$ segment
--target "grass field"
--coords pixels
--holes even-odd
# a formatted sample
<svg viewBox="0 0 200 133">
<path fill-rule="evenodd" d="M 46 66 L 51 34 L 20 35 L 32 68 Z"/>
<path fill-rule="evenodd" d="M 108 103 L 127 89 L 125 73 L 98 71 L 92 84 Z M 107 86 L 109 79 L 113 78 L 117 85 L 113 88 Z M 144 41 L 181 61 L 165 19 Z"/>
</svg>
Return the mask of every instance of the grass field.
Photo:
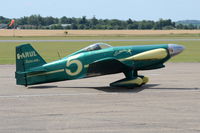
<svg viewBox="0 0 200 133">
<path fill-rule="evenodd" d="M 63 57 L 78 50 L 96 42 L 35 42 L 31 43 L 33 46 L 47 62 L 53 61 L 59 59 L 58 55 L 58 51 L 62 58 Z M 184 45 L 187 48 L 184 52 L 170 60 L 172 62 L 200 62 L 200 41 L 189 41 L 185 42 L 181 41 L 169 41 L 171 42 L 163 41 L 155 41 L 157 42 L 149 41 L 140 41 L 136 42 L 106 42 L 113 46 L 137 45 L 154 44 L 165 44 L 172 43 Z M 14 43 L 6 42 L 1 42 L 0 45 L 0 64 L 15 64 L 15 47 L 21 44 L 17 43 L 13 42 Z M 124 39 L 123 37 L 117 38 L 120 39 Z"/>
</svg>

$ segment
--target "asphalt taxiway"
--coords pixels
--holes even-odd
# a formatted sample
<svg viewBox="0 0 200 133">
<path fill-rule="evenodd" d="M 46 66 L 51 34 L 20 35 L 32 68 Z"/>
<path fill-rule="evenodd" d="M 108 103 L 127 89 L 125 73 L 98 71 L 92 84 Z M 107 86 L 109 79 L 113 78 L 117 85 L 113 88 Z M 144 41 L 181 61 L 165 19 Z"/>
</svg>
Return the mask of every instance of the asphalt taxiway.
<svg viewBox="0 0 200 133">
<path fill-rule="evenodd" d="M 140 88 L 131 89 L 111 88 L 107 85 L 110 83 L 123 78 L 123 74 L 118 74 L 71 81 L 67 81 L 26 87 L 20 86 L 16 86 L 14 77 L 15 67 L 14 65 L 0 65 L 0 132 L 7 133 L 15 132 L 26 133 L 33 133 L 37 132 L 46 133 L 54 133 L 79 132 L 92 133 L 96 132 L 101 133 L 109 132 L 120 133 L 124 132 L 151 133 L 159 132 L 166 133 L 200 133 L 200 63 L 167 63 L 165 68 L 157 70 L 139 72 L 150 78 L 150 82 L 146 85 Z"/>
</svg>

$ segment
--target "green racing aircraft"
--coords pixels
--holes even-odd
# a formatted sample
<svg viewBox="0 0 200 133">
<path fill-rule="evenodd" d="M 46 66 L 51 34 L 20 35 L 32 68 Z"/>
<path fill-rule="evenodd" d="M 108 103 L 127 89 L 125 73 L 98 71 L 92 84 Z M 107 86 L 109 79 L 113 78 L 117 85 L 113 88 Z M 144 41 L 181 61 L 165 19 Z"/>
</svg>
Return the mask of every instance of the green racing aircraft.
<svg viewBox="0 0 200 133">
<path fill-rule="evenodd" d="M 31 85 L 54 82 L 67 80 L 71 80 L 85 78 L 110 74 L 120 73 L 124 73 L 125 78 L 115 82 L 111 83 L 110 86 L 119 87 L 132 87 L 130 88 L 141 86 L 148 82 L 148 78 L 142 75 L 138 75 L 138 71 L 143 70 L 148 70 L 157 69 L 165 67 L 164 63 L 172 57 L 180 53 L 184 50 L 183 46 L 175 44 L 144 45 L 134 46 L 123 46 L 113 47 L 107 44 L 103 43 L 96 43 L 80 50 L 61 59 L 53 62 L 47 63 L 30 44 L 24 44 L 16 47 L 16 71 L 15 76 L 17 85 L 22 85 L 26 86 Z"/>
</svg>

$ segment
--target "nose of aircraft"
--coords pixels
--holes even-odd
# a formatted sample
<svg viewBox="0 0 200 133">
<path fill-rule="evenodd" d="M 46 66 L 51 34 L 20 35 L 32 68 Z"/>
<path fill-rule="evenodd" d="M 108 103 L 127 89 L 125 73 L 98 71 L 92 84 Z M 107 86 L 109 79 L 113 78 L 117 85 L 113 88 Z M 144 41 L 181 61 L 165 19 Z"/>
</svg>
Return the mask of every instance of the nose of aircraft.
<svg viewBox="0 0 200 133">
<path fill-rule="evenodd" d="M 174 56 L 182 52 L 185 48 L 184 46 L 175 44 L 168 44 L 168 49 L 171 56 Z"/>
</svg>

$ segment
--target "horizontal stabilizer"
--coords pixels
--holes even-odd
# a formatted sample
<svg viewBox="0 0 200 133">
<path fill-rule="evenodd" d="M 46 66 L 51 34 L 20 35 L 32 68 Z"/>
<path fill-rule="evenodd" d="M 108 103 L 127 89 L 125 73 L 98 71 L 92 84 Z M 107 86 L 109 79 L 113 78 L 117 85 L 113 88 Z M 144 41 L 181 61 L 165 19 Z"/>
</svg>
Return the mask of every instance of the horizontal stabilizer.
<svg viewBox="0 0 200 133">
<path fill-rule="evenodd" d="M 34 70 L 30 70 L 23 72 L 17 72 L 21 74 L 33 73 L 37 73 L 46 72 L 48 71 L 43 68 L 39 68 L 41 69 L 34 69 L 36 70 L 32 69 Z"/>
</svg>

